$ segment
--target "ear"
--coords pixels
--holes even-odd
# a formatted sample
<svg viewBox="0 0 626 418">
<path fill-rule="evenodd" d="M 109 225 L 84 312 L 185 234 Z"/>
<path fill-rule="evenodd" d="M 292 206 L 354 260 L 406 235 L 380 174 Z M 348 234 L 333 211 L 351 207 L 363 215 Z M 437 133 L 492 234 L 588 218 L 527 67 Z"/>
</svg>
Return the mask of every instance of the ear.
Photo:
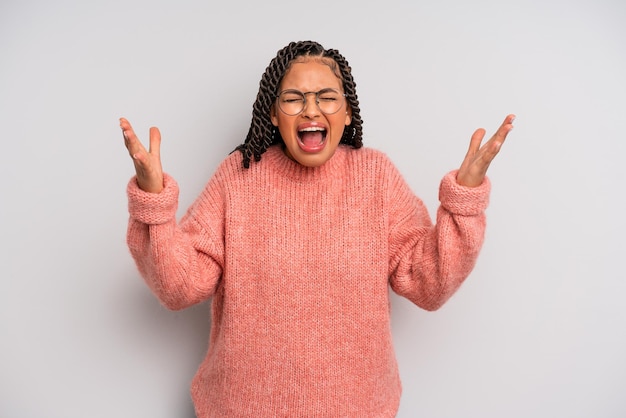
<svg viewBox="0 0 626 418">
<path fill-rule="evenodd" d="M 278 126 L 278 118 L 276 112 L 275 105 L 272 105 L 270 109 L 270 117 L 271 121 L 274 126 Z"/>
<path fill-rule="evenodd" d="M 347 106 L 345 122 L 345 126 L 349 126 L 351 124 L 352 120 L 352 110 L 350 106 Z"/>
</svg>

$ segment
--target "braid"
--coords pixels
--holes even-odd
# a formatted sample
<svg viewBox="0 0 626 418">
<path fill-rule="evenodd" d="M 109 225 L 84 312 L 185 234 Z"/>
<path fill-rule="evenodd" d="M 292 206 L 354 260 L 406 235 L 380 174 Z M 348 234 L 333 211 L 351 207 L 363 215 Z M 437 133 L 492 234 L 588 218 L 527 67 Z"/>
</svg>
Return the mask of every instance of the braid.
<svg viewBox="0 0 626 418">
<path fill-rule="evenodd" d="M 352 120 L 350 125 L 344 129 L 343 135 L 340 142 L 358 148 L 362 148 L 362 120 L 360 116 L 360 110 L 359 103 L 356 91 L 356 84 L 353 79 L 350 66 L 345 58 L 336 50 L 332 49 L 325 51 L 324 56 L 331 58 L 338 64 L 346 97 L 350 105 L 352 112 Z"/>
<path fill-rule="evenodd" d="M 313 56 L 331 58 L 337 65 L 330 65 L 342 81 L 348 102 L 352 111 L 352 122 L 344 131 L 340 142 L 358 148 L 362 147 L 362 123 L 356 89 L 356 85 L 351 74 L 351 68 L 343 56 L 337 50 L 325 50 L 319 43 L 311 41 L 303 41 L 299 42 L 292 42 L 278 52 L 276 57 L 270 62 L 261 79 L 257 96 L 253 106 L 251 124 L 244 143 L 235 148 L 243 154 L 243 166 L 248 169 L 253 156 L 255 161 L 259 161 L 262 155 L 270 146 L 282 143 L 282 137 L 271 121 L 270 114 L 271 108 L 277 98 L 280 82 L 293 61 L 300 56 Z"/>
</svg>

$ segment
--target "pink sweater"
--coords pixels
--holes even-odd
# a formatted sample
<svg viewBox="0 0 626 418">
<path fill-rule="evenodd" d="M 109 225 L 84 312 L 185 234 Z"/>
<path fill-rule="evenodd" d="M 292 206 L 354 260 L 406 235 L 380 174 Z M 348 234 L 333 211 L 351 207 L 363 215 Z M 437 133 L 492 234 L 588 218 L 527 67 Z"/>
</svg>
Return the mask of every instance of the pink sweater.
<svg viewBox="0 0 626 418">
<path fill-rule="evenodd" d="M 424 205 L 411 191 L 395 167 L 382 153 L 366 148 L 356 150 L 342 145 L 324 166 L 308 169 L 288 159 L 279 146 L 271 146 L 260 161 L 243 170 L 238 151 L 226 158 L 184 217 L 177 223 L 178 188 L 173 178 L 165 176 L 165 189 L 158 195 L 141 191 L 133 178 L 128 187 L 130 219 L 127 244 L 144 279 L 163 304 L 172 309 L 181 309 L 212 297 L 212 324 L 209 349 L 193 381 L 192 394 L 198 417 L 394 417 L 398 409 L 401 387 L 391 337 L 389 287 L 426 310 L 438 309 L 458 288 L 473 268 L 483 240 L 490 183 L 469 189 L 456 184 L 454 171 L 442 179 L 436 226 L 432 222 Z"/>
</svg>

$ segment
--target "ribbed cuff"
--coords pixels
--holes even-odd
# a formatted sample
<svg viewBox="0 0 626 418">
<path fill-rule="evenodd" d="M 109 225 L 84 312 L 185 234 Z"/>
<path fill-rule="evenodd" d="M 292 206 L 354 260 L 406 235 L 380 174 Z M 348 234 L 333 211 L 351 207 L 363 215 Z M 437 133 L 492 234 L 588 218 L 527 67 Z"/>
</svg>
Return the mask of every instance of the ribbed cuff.
<svg viewBox="0 0 626 418">
<path fill-rule="evenodd" d="M 159 193 L 151 193 L 143 191 L 138 187 L 136 176 L 133 176 L 129 182 L 127 188 L 129 215 L 134 219 L 142 223 L 149 224 L 163 224 L 175 218 L 178 205 L 179 188 L 175 180 L 169 175 L 164 173 L 164 189 Z"/>
<path fill-rule="evenodd" d="M 485 211 L 489 203 L 489 198 L 491 187 L 489 179 L 486 176 L 482 184 L 476 187 L 468 187 L 457 184 L 456 177 L 459 170 L 454 170 L 446 175 L 441 182 L 439 190 L 439 199 L 443 207 L 452 213 L 467 216 L 472 216 L 480 214 Z"/>
</svg>

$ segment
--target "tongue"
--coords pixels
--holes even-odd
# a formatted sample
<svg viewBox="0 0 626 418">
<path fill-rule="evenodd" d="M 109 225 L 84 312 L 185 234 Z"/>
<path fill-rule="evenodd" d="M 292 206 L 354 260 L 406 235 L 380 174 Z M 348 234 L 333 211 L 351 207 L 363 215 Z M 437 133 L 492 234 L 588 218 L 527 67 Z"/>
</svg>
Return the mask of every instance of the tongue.
<svg viewBox="0 0 626 418">
<path fill-rule="evenodd" d="M 310 132 L 302 132 L 300 138 L 302 142 L 305 146 L 315 146 L 321 144 L 323 140 L 323 135 L 321 131 L 314 131 Z"/>
</svg>

